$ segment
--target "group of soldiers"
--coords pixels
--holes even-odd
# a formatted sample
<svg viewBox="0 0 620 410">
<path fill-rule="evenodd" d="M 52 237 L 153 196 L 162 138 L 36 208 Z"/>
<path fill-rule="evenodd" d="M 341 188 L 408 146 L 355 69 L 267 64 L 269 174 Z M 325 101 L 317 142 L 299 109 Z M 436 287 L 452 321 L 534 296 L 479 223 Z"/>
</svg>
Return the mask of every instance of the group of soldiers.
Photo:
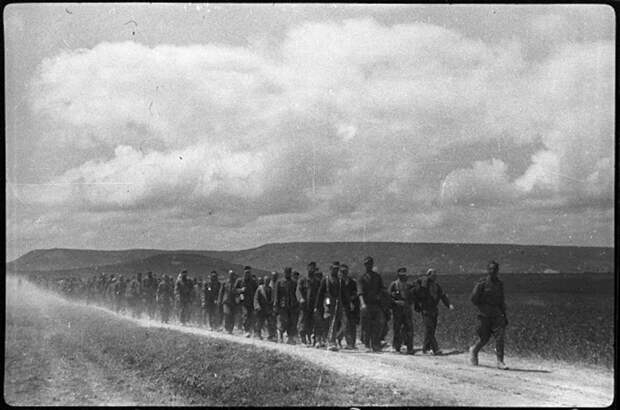
<svg viewBox="0 0 620 410">
<path fill-rule="evenodd" d="M 248 337 L 292 344 L 300 343 L 308 347 L 325 348 L 334 351 L 341 349 L 357 349 L 356 343 L 359 325 L 362 343 L 372 352 L 384 350 L 390 319 L 393 327 L 392 349 L 399 353 L 404 345 L 406 354 L 414 354 L 413 339 L 413 311 L 421 314 L 424 330 L 423 354 L 442 354 L 435 336 L 440 302 L 451 310 L 455 309 L 439 284 L 435 269 L 428 269 L 425 275 L 410 282 L 405 266 L 397 269 L 397 278 L 386 287 L 374 264 L 373 257 L 366 257 L 363 262 L 365 271 L 358 279 L 352 277 L 346 264 L 333 261 L 326 276 L 311 261 L 307 266 L 307 273 L 304 277 L 289 267 L 284 268 L 282 277 L 276 272 L 258 278 L 247 265 L 239 278 L 234 270 L 229 270 L 227 280 L 220 282 L 216 270 L 202 280 L 189 277 L 187 270 L 182 270 L 175 279 L 165 274 L 157 277 L 150 271 L 144 277 L 140 272 L 131 278 L 120 275 L 99 274 L 83 282 L 76 278 L 67 278 L 57 281 L 55 286 L 66 296 L 113 308 L 117 313 L 129 312 L 133 317 L 140 317 L 145 313 L 152 321 L 157 317 L 166 324 L 174 314 L 181 325 L 193 324 L 232 334 L 235 327 Z M 470 361 L 472 365 L 478 365 L 478 353 L 491 337 L 495 336 L 498 368 L 504 369 L 504 329 L 507 324 L 502 281 L 497 278 L 499 267 L 495 261 L 491 261 L 487 268 L 488 276 L 477 283 L 470 299 L 478 308 L 480 341 L 470 348 Z"/>
</svg>

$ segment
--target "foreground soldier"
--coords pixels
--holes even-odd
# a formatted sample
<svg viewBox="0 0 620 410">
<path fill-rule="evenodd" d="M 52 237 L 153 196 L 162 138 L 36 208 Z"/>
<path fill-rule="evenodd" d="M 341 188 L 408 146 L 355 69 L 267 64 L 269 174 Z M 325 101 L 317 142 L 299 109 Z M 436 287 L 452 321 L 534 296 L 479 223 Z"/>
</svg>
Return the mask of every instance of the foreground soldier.
<svg viewBox="0 0 620 410">
<path fill-rule="evenodd" d="M 366 257 L 364 260 L 365 272 L 358 282 L 358 293 L 360 301 L 361 326 L 365 336 L 365 345 L 374 352 L 381 351 L 381 335 L 385 322 L 384 312 L 381 307 L 381 292 L 384 288 L 382 278 L 378 273 L 373 271 L 374 261 L 372 257 Z"/>
<path fill-rule="evenodd" d="M 296 284 L 292 279 L 292 270 L 289 266 L 284 269 L 284 279 L 278 282 L 275 289 L 274 300 L 274 306 L 277 317 L 278 338 L 279 342 L 283 342 L 283 335 L 286 331 L 287 337 L 287 343 L 291 344 L 295 344 L 296 328 L 296 321 L 298 309 L 298 304 L 295 293 L 296 289 Z"/>
<path fill-rule="evenodd" d="M 136 277 L 130 282 L 127 292 L 127 303 L 128 307 L 131 311 L 131 315 L 135 318 L 139 318 L 141 314 L 141 273 L 138 273 Z"/>
<path fill-rule="evenodd" d="M 233 270 L 229 270 L 229 279 L 221 286 L 218 298 L 218 305 L 221 305 L 223 310 L 224 323 L 224 327 L 227 333 L 232 334 L 234 328 L 235 318 L 238 312 L 239 296 L 237 295 L 235 287 L 237 276 Z"/>
<path fill-rule="evenodd" d="M 218 298 L 221 286 L 220 282 L 218 281 L 217 272 L 213 270 L 210 275 L 209 281 L 204 281 L 201 294 L 201 305 L 203 318 L 202 321 L 205 326 L 208 318 L 209 330 L 215 330 L 220 327 L 219 319 Z"/>
<path fill-rule="evenodd" d="M 391 283 L 388 290 L 391 296 L 393 304 L 392 306 L 393 314 L 393 347 L 396 352 L 400 352 L 401 346 L 403 343 L 407 349 L 407 354 L 414 354 L 413 343 L 413 324 L 412 305 L 414 297 L 411 286 L 407 281 L 407 275 L 406 268 L 402 267 L 397 270 L 398 279 Z"/>
<path fill-rule="evenodd" d="M 251 337 L 251 333 L 254 328 L 254 297 L 258 285 L 252 276 L 250 266 L 244 266 L 244 277 L 238 280 L 235 286 L 239 295 L 241 310 L 241 317 L 243 329 L 246 337 Z"/>
<path fill-rule="evenodd" d="M 420 308 L 423 320 L 425 332 L 423 347 L 423 353 L 427 354 L 430 349 L 433 355 L 439 355 L 442 353 L 435 338 L 435 334 L 437 325 L 438 311 L 439 300 L 452 311 L 454 307 L 450 302 L 447 296 L 436 280 L 437 275 L 434 269 L 428 269 L 426 276 L 417 281 L 418 286 L 416 290 L 418 303 Z"/>
<path fill-rule="evenodd" d="M 471 301 L 478 309 L 478 317 L 479 321 L 478 334 L 480 339 L 475 345 L 470 348 L 470 361 L 472 365 L 478 366 L 478 353 L 488 342 L 493 334 L 496 341 L 496 346 L 497 368 L 504 370 L 509 369 L 504 363 L 504 344 L 505 328 L 508 322 L 506 316 L 506 307 L 505 303 L 503 283 L 498 277 L 499 265 L 494 261 L 490 261 L 487 267 L 488 276 L 478 282 L 475 286 L 471 296 Z"/>
<path fill-rule="evenodd" d="M 163 275 L 162 279 L 158 285 L 156 293 L 156 301 L 159 307 L 160 311 L 161 323 L 168 323 L 174 300 L 174 291 L 172 283 L 172 278 L 168 277 L 167 275 Z"/>
<path fill-rule="evenodd" d="M 271 341 L 275 341 L 275 326 L 273 322 L 275 321 L 274 313 L 273 309 L 274 305 L 273 294 L 273 290 L 270 284 L 271 280 L 270 276 L 266 275 L 263 280 L 263 283 L 259 285 L 255 293 L 254 300 L 254 310 L 256 315 L 255 330 L 255 337 L 262 340 L 262 329 L 266 323 L 268 338 Z"/>
</svg>

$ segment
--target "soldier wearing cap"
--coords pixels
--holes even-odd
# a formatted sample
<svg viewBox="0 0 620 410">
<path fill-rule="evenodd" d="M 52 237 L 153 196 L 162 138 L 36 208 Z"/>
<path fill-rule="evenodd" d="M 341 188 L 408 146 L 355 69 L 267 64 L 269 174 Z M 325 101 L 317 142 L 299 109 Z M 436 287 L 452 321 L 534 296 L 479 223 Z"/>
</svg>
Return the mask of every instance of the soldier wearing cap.
<svg viewBox="0 0 620 410">
<path fill-rule="evenodd" d="M 296 320 L 299 307 L 296 296 L 296 284 L 292 279 L 292 268 L 286 267 L 284 270 L 284 279 L 278 282 L 275 289 L 274 300 L 274 308 L 277 315 L 278 341 L 283 342 L 283 336 L 285 332 L 287 335 L 287 342 L 290 344 L 295 344 L 296 328 Z"/>
<path fill-rule="evenodd" d="M 267 329 L 268 337 L 270 341 L 275 341 L 274 323 L 275 319 L 273 308 L 273 288 L 270 286 L 271 276 L 265 275 L 264 279 L 257 289 L 254 296 L 254 309 L 256 317 L 255 326 L 255 337 L 262 339 L 262 330 L 265 324 Z"/>
<path fill-rule="evenodd" d="M 438 313 L 438 305 L 440 301 L 451 310 L 455 308 L 450 302 L 448 297 L 436 280 L 437 275 L 435 270 L 431 268 L 427 272 L 425 276 L 416 281 L 416 299 L 421 312 L 425 331 L 423 347 L 422 351 L 426 354 L 431 350 L 433 355 L 440 355 L 441 351 L 436 340 L 435 335 L 437 325 Z"/>
<path fill-rule="evenodd" d="M 393 325 L 393 341 L 392 345 L 395 351 L 400 352 L 401 345 L 404 344 L 407 349 L 407 354 L 414 354 L 413 343 L 413 324 L 412 305 L 414 298 L 412 287 L 408 282 L 407 270 L 403 267 L 397 269 L 397 279 L 391 283 L 388 290 L 392 299 Z"/>
<path fill-rule="evenodd" d="M 237 280 L 235 287 L 239 295 L 241 310 L 241 315 L 242 325 L 246 337 L 251 337 L 251 333 L 254 329 L 254 298 L 258 285 L 252 277 L 250 266 L 244 266 L 244 277 Z"/>
<path fill-rule="evenodd" d="M 171 278 L 166 275 L 163 275 L 162 279 L 158 285 L 156 293 L 156 301 L 159 306 L 160 310 L 160 316 L 162 323 L 168 323 L 170 312 L 172 308 L 174 300 L 174 291 Z"/>
<path fill-rule="evenodd" d="M 472 303 L 477 307 L 478 311 L 479 326 L 477 330 L 480 338 L 478 342 L 470 348 L 470 361 L 472 365 L 478 366 L 478 353 L 488 342 L 493 335 L 495 337 L 496 345 L 497 368 L 504 370 L 508 368 L 504 363 L 504 344 L 505 328 L 507 325 L 506 309 L 503 282 L 498 278 L 499 266 L 497 262 L 491 261 L 487 266 L 487 277 L 477 282 L 472 293 L 471 298 Z"/>
<path fill-rule="evenodd" d="M 234 270 L 229 270 L 229 279 L 221 286 L 218 298 L 218 305 L 222 306 L 225 330 L 230 334 L 232 334 L 234 327 L 236 317 L 238 313 L 240 300 L 237 289 L 235 287 L 237 276 Z"/>
<path fill-rule="evenodd" d="M 316 280 L 315 274 L 317 269 L 315 262 L 310 262 L 307 267 L 307 277 L 303 277 L 298 280 L 296 290 L 296 295 L 300 308 L 297 327 L 301 342 L 309 346 L 313 344 L 311 338 L 314 326 L 313 313 L 316 302 L 316 295 L 317 295 L 320 282 Z"/>
<path fill-rule="evenodd" d="M 365 342 L 368 348 L 375 352 L 381 351 L 381 333 L 384 326 L 385 318 L 384 313 L 381 307 L 381 291 L 385 289 L 381 276 L 376 272 L 373 271 L 374 261 L 372 257 L 366 257 L 364 260 L 365 272 L 358 282 L 358 292 L 360 303 L 360 313 L 361 325 L 366 338 Z"/>
</svg>

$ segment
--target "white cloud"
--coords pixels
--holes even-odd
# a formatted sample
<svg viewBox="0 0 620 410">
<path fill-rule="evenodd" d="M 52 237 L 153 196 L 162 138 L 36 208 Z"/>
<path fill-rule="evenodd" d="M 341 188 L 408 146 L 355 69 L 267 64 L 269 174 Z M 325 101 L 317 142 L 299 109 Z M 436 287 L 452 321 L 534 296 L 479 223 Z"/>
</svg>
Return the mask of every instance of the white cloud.
<svg viewBox="0 0 620 410">
<path fill-rule="evenodd" d="M 573 202 L 609 201 L 613 187 L 614 58 L 612 44 L 600 42 L 552 46 L 545 59 L 530 61 L 523 54 L 520 41 L 492 43 L 465 37 L 451 29 L 420 23 L 385 26 L 369 18 L 339 22 L 307 23 L 291 29 L 274 51 L 211 44 L 149 47 L 132 42 L 99 44 L 91 49 L 63 53 L 43 61 L 31 88 L 31 105 L 36 120 L 55 131 L 51 134 L 61 148 L 90 147 L 83 162 L 49 178 L 48 183 L 59 184 L 23 189 L 21 199 L 53 205 L 77 204 L 86 211 L 170 209 L 188 220 L 201 214 L 205 208 L 218 210 L 221 225 L 233 225 L 280 214 L 317 215 L 295 227 L 325 222 L 325 230 L 355 231 L 373 222 L 397 228 L 397 220 L 407 219 L 411 237 L 441 224 L 456 223 L 437 208 L 437 199 L 444 207 L 499 204 L 528 205 L 549 200 L 568 206 Z M 484 160 L 456 157 L 451 164 L 441 165 L 445 149 L 473 144 L 488 148 L 506 138 L 516 146 L 540 146 L 527 169 L 516 175 L 509 165 L 513 152 L 482 156 Z M 545 28 L 542 20 L 533 27 Z"/>
</svg>

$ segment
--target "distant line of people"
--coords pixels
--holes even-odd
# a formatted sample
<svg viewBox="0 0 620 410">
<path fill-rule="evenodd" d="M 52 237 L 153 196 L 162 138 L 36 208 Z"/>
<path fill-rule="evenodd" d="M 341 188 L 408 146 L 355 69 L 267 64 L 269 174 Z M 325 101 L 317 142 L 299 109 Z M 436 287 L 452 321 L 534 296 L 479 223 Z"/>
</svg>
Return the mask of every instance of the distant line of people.
<svg viewBox="0 0 620 410">
<path fill-rule="evenodd" d="M 397 278 L 386 287 L 374 264 L 373 257 L 366 257 L 363 262 L 365 271 L 358 279 L 352 277 L 346 264 L 333 261 L 326 276 L 311 261 L 307 266 L 307 275 L 302 277 L 289 267 L 284 268 L 282 277 L 276 272 L 257 278 L 249 265 L 244 267 L 242 277 L 237 277 L 236 271 L 229 270 L 227 280 L 220 282 L 216 270 L 202 280 L 189 277 L 187 270 L 182 270 L 175 279 L 166 274 L 157 276 L 148 271 L 144 277 L 140 272 L 129 279 L 121 274 L 101 274 L 85 279 L 70 277 L 51 281 L 42 276 L 31 277 L 32 281 L 58 291 L 70 298 L 112 308 L 116 313 L 128 313 L 138 319 L 145 314 L 149 319 L 169 323 L 173 315 L 181 325 L 191 324 L 232 334 L 235 327 L 246 336 L 282 343 L 297 344 L 336 351 L 340 349 L 357 350 L 358 325 L 361 327 L 360 340 L 371 353 L 385 349 L 390 320 L 393 329 L 392 350 L 399 353 L 404 346 L 406 354 L 414 354 L 413 339 L 413 311 L 421 314 L 424 330 L 423 353 L 437 355 L 442 353 L 435 336 L 440 302 L 453 311 L 454 306 L 438 282 L 436 270 L 430 269 L 421 277 L 410 282 L 406 267 L 397 268 Z M 503 284 L 498 278 L 499 265 L 492 260 L 487 267 L 488 276 L 476 283 L 470 299 L 478 308 L 478 328 L 479 340 L 469 351 L 471 365 L 478 365 L 478 353 L 493 335 L 496 341 L 497 366 L 504 370 L 504 336 L 507 323 Z"/>
</svg>

